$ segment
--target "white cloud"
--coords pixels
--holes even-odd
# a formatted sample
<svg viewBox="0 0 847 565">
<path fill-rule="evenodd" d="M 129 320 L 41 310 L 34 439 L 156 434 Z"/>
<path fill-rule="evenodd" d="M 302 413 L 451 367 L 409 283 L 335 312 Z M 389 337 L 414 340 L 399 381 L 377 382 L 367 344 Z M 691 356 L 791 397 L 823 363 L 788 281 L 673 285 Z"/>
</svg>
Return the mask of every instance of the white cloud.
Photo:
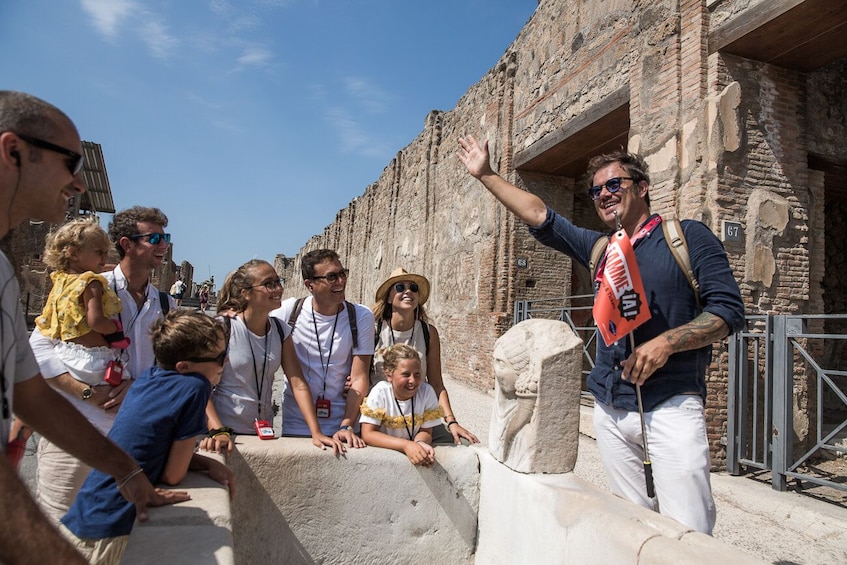
<svg viewBox="0 0 847 565">
<path fill-rule="evenodd" d="M 372 158 L 384 158 L 391 150 L 382 143 L 378 142 L 352 117 L 343 109 L 335 107 L 328 110 L 326 114 L 326 119 L 339 135 L 342 153 L 353 153 Z"/>
<path fill-rule="evenodd" d="M 264 67 L 269 63 L 273 56 L 271 51 L 263 47 L 251 47 L 246 49 L 243 53 L 237 60 L 240 66 Z"/>
<path fill-rule="evenodd" d="M 144 23 L 139 30 L 139 32 L 143 40 L 156 58 L 168 60 L 173 53 L 179 42 L 176 38 L 168 33 L 164 24 L 152 20 Z"/>
<path fill-rule="evenodd" d="M 216 14 L 220 16 L 228 16 L 232 10 L 232 4 L 227 0 L 211 0 L 209 4 L 211 11 Z"/>
<path fill-rule="evenodd" d="M 382 113 L 386 111 L 391 99 L 390 95 L 377 86 L 359 77 L 347 77 L 344 81 L 344 90 L 349 95 L 361 106 L 367 111 L 371 113 Z"/>
<path fill-rule="evenodd" d="M 81 8 L 91 16 L 95 28 L 108 39 L 113 39 L 117 35 L 118 29 L 123 22 L 136 10 L 136 4 L 131 0 L 81 0 Z"/>
<path fill-rule="evenodd" d="M 176 38 L 168 33 L 165 25 L 155 16 L 134 0 L 80 0 L 82 9 L 91 17 L 94 27 L 105 37 L 110 40 L 118 39 L 121 28 L 134 29 L 156 58 L 163 59 L 169 59 L 179 42 Z"/>
</svg>

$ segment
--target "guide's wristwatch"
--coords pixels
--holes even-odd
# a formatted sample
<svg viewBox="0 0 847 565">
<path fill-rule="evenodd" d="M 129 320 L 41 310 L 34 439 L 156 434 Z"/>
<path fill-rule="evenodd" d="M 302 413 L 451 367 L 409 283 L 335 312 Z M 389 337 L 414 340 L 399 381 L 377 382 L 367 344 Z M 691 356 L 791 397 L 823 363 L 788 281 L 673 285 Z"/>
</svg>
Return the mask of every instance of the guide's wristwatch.
<svg viewBox="0 0 847 565">
<path fill-rule="evenodd" d="M 93 389 L 89 386 L 88 386 L 81 391 L 81 396 L 82 400 L 86 400 L 90 399 L 93 395 Z"/>
<path fill-rule="evenodd" d="M 349 425 L 347 426 L 342 426 L 340 429 L 340 431 L 347 431 L 354 432 L 354 427 Z"/>
</svg>

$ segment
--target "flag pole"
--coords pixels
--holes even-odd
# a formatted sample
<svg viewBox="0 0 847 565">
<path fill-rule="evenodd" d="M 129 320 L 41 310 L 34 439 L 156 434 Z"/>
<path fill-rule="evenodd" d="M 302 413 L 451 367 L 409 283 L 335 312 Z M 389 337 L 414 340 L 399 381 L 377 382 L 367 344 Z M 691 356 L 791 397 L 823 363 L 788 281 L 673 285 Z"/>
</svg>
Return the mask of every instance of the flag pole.
<svg viewBox="0 0 847 565">
<path fill-rule="evenodd" d="M 641 393 L 641 385 L 636 384 L 636 395 L 642 435 L 642 445 L 644 454 L 643 465 L 645 474 L 646 490 L 647 495 L 653 502 L 654 510 L 659 513 L 658 500 L 655 495 L 654 483 L 652 469 L 652 464 L 649 453 L 648 444 Z M 631 351 L 635 351 L 634 331 L 630 335 Z"/>
<path fill-rule="evenodd" d="M 637 403 L 642 435 L 642 446 L 644 454 L 643 461 L 643 465 L 645 474 L 646 490 L 647 495 L 653 502 L 654 510 L 659 513 L 658 501 L 655 496 L 655 492 L 652 469 L 652 463 L 650 458 L 648 444 L 641 392 L 641 385 L 635 384 Z M 619 232 L 622 228 L 622 223 L 616 209 L 614 213 L 615 217 L 616 227 Z M 635 350 L 634 330 L 629 335 L 632 355 Z"/>
</svg>

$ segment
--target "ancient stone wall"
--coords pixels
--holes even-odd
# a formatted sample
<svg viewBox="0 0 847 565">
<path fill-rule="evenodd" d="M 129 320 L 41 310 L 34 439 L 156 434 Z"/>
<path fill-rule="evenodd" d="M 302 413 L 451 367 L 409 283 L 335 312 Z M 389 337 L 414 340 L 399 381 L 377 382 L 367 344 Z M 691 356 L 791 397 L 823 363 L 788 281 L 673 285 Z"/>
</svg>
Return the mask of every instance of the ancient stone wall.
<svg viewBox="0 0 847 565">
<path fill-rule="evenodd" d="M 651 204 L 661 215 L 699 219 L 720 235 L 724 220 L 741 224 L 741 240 L 725 244 L 749 313 L 822 313 L 827 266 L 844 262 L 841 250 L 825 261 L 826 176 L 808 166 L 810 152 L 845 163 L 845 63 L 806 73 L 708 50 L 709 31 L 761 6 L 766 0 L 606 0 L 599 2 L 545 0 L 493 68 L 466 92 L 451 111 L 429 113 L 420 136 L 399 151 L 380 177 L 336 216 L 336 221 L 308 242 L 302 252 L 323 246 L 338 249 L 351 272 L 347 298 L 369 304 L 379 283 L 397 266 L 428 276 L 433 286 L 427 309 L 442 335 L 444 369 L 455 377 L 488 388 L 492 386 L 491 352 L 495 340 L 510 326 L 515 300 L 569 296 L 590 290 L 587 273 L 564 256 L 542 246 L 466 172 L 454 155 L 458 137 L 469 133 L 490 142 L 493 166 L 508 180 L 541 196 L 548 204 L 580 225 L 596 227 L 596 216 L 580 179 L 515 169 L 515 155 L 557 133 L 610 98 L 628 92 L 628 148 L 644 155 L 651 169 Z M 726 345 L 717 346 L 708 379 L 709 435 L 716 467 L 723 466 L 726 428 L 727 366 Z M 290 283 L 286 294 L 302 296 L 298 258 L 280 270 Z M 831 305 L 845 303 L 844 292 L 827 285 Z M 798 405 L 804 404 L 804 385 L 798 387 Z"/>
</svg>

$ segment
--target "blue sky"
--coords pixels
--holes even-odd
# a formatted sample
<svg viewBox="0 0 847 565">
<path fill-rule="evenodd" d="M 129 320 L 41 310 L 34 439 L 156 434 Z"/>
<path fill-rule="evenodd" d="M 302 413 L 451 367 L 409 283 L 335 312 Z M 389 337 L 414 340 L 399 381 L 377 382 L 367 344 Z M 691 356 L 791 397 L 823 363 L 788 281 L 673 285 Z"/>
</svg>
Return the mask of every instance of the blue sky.
<svg viewBox="0 0 847 565">
<path fill-rule="evenodd" d="M 101 143 L 117 210 L 136 204 L 161 207 L 169 217 L 176 262 L 191 261 L 197 282 L 213 274 L 219 286 L 228 271 L 253 258 L 272 260 L 277 253 L 293 256 L 308 239 L 332 222 L 338 210 L 376 181 L 393 156 L 421 132 L 426 114 L 434 109 L 447 110 L 496 63 L 534 12 L 538 0 L 29 0 L 14 2 L 0 1 L 0 45 L 3 55 L 3 89 L 27 91 L 60 107 L 75 121 L 83 139 Z"/>
</svg>

